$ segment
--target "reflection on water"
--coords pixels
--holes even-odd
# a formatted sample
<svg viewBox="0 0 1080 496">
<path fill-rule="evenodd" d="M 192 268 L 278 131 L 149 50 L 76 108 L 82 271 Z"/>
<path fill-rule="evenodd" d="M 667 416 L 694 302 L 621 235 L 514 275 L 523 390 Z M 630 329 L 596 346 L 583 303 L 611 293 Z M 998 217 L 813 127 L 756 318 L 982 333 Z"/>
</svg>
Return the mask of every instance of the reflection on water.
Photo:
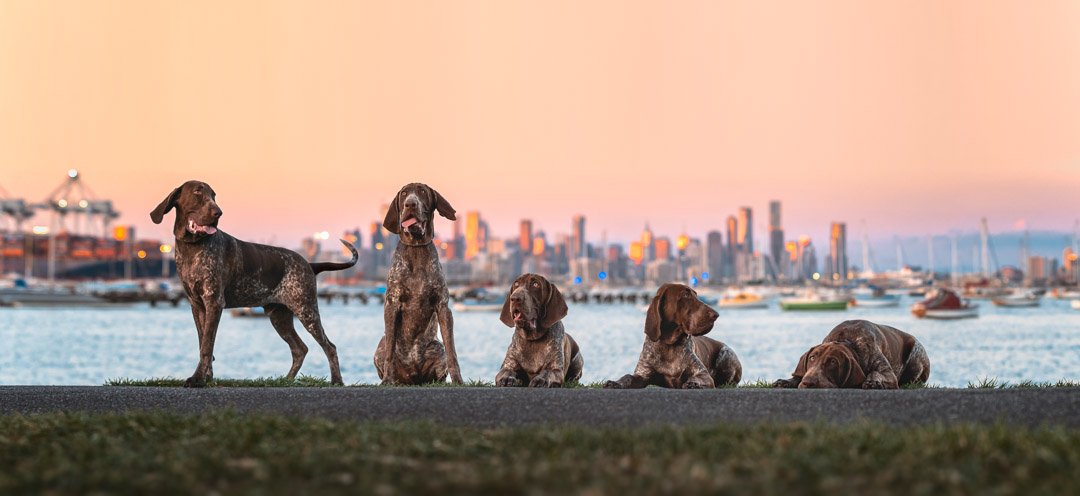
<svg viewBox="0 0 1080 496">
<path fill-rule="evenodd" d="M 763 310 L 723 311 L 710 336 L 724 341 L 735 350 L 743 364 L 745 381 L 788 377 L 801 353 L 821 340 L 830 329 L 843 319 L 864 318 L 913 333 L 927 348 L 932 363 L 931 384 L 960 387 L 985 376 L 1013 382 L 1024 380 L 1047 381 L 1080 379 L 1080 312 L 1070 309 L 1068 302 L 1045 300 L 1040 308 L 1000 309 L 984 302 L 981 318 L 958 321 L 929 321 L 916 319 L 906 310 L 912 300 L 905 299 L 899 308 L 854 309 L 844 312 L 782 312 L 774 307 Z M 0 308 L 0 384 L 100 384 L 111 378 L 188 377 L 197 362 L 197 338 L 190 309 L 135 306 L 102 309 Z M 636 305 L 572 305 L 565 325 L 581 346 L 585 363 L 582 381 L 589 382 L 618 377 L 633 370 L 643 339 L 644 313 Z M 289 349 L 264 318 L 234 318 L 226 314 L 222 319 L 215 352 L 215 376 L 235 378 L 282 375 L 290 364 Z M 383 331 L 382 306 L 322 304 L 323 322 L 328 334 L 338 348 L 345 383 L 378 383 L 371 356 Z M 493 380 L 510 340 L 511 330 L 498 321 L 498 313 L 455 313 L 457 347 L 463 375 L 468 379 Z M 318 345 L 297 326 L 310 350 L 301 373 L 328 377 L 327 362 Z"/>
</svg>

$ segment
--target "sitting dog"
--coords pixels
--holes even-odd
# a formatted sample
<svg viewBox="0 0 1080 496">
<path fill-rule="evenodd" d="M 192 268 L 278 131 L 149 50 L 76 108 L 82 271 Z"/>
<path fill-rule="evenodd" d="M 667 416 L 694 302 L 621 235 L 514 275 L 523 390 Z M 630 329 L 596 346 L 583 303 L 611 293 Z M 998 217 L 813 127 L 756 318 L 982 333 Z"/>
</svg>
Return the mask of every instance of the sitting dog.
<svg viewBox="0 0 1080 496">
<path fill-rule="evenodd" d="M 431 187 L 421 183 L 412 183 L 403 187 L 395 196 L 384 219 L 383 226 L 392 233 L 399 235 L 400 241 L 394 253 L 388 273 L 384 311 L 385 332 L 376 349 L 374 360 L 377 371 L 384 384 L 412 385 L 444 381 L 449 373 L 453 383 L 462 384 L 453 335 L 453 317 L 448 305 L 449 295 L 435 245 L 433 224 L 435 212 L 448 219 L 456 220 L 456 212 L 443 196 Z M 442 330 L 442 344 L 436 338 L 436 325 Z"/>
<path fill-rule="evenodd" d="M 650 385 L 672 388 L 695 389 L 737 384 L 741 379 L 741 365 L 735 353 L 723 343 L 703 336 L 712 329 L 718 313 L 698 299 L 696 292 L 683 284 L 666 284 L 660 287 L 647 312 L 645 327 L 646 340 L 634 373 L 623 377 L 617 381 L 606 381 L 604 388 L 643 388 Z"/>
<path fill-rule="evenodd" d="M 351 261 L 344 263 L 310 263 L 297 253 L 286 249 L 241 241 L 216 228 L 223 211 L 216 202 L 216 193 L 207 183 L 189 180 L 172 191 L 150 214 L 152 222 L 159 225 L 170 210 L 177 209 L 173 230 L 176 244 L 175 258 L 178 274 L 190 302 L 199 337 L 200 359 L 194 374 L 186 380 L 185 387 L 203 387 L 213 376 L 212 366 L 214 346 L 218 325 L 224 308 L 263 306 L 276 331 L 289 346 L 292 354 L 292 365 L 286 376 L 292 380 L 300 369 L 308 349 L 295 330 L 293 320 L 295 315 L 323 349 L 328 359 L 333 384 L 342 385 L 336 348 L 327 337 L 321 323 L 316 294 L 316 274 L 330 270 L 341 270 L 354 266 L 358 258 L 357 251 L 347 242 L 341 241 L 352 253 Z"/>
<path fill-rule="evenodd" d="M 790 379 L 780 379 L 774 383 L 774 387 L 787 388 L 839 388 L 894 389 L 907 384 L 927 382 L 930 371 L 930 363 L 924 348 L 912 335 L 888 326 L 876 324 L 865 320 L 849 320 L 839 324 L 826 336 L 822 343 L 813 347 L 802 355 Z"/>
<path fill-rule="evenodd" d="M 561 319 L 567 315 L 568 309 L 565 301 L 558 288 L 542 276 L 535 274 L 525 274 L 518 277 L 512 284 L 509 295 L 503 306 L 500 319 L 506 326 L 514 328 L 514 334 L 501 368 L 496 377 L 496 386 L 510 387 L 527 385 L 531 387 L 559 387 L 565 383 L 579 380 L 583 367 L 583 360 L 577 344 L 569 334 L 565 332 Z"/>
</svg>

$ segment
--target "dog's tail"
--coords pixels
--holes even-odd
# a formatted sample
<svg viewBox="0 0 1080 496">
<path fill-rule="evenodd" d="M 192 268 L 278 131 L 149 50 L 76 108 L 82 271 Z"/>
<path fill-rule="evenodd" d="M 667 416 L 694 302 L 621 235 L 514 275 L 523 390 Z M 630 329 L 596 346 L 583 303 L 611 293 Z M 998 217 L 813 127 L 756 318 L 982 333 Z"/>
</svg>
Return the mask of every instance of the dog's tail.
<svg viewBox="0 0 1080 496">
<path fill-rule="evenodd" d="M 359 256 L 357 251 L 354 246 L 344 240 L 340 240 L 342 244 L 350 250 L 351 254 L 351 260 L 347 262 L 336 263 L 330 262 L 326 262 L 310 263 L 311 268 L 316 275 L 325 271 L 334 271 L 347 269 L 352 267 L 357 263 Z"/>
</svg>

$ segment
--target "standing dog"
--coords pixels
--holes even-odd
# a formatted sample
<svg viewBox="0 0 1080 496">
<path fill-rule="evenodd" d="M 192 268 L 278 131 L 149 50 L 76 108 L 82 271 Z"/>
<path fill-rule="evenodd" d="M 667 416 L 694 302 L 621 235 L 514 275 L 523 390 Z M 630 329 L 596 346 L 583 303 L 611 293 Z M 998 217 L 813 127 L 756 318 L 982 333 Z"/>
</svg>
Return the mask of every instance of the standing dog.
<svg viewBox="0 0 1080 496">
<path fill-rule="evenodd" d="M 580 378 L 583 367 L 583 359 L 577 344 L 565 330 L 561 320 L 567 315 L 568 309 L 561 292 L 545 278 L 536 274 L 525 274 L 518 277 L 511 286 L 510 293 L 502 309 L 500 319 L 506 325 L 515 329 L 501 369 L 496 375 L 496 386 L 510 387 L 527 385 L 531 387 L 559 387 L 567 382 L 576 381 Z"/>
<path fill-rule="evenodd" d="M 606 381 L 604 388 L 643 388 L 650 385 L 672 388 L 695 389 L 737 384 L 741 379 L 741 365 L 735 353 L 723 343 L 703 336 L 712 329 L 718 313 L 700 300 L 691 288 L 680 284 L 666 284 L 660 287 L 647 312 L 645 327 L 646 340 L 634 373 L 623 377 L 617 381 Z"/>
<path fill-rule="evenodd" d="M 780 379 L 774 383 L 774 387 L 789 388 L 839 388 L 896 389 L 907 384 L 927 381 L 930 371 L 929 359 L 923 347 L 912 335 L 888 326 L 880 325 L 864 320 L 848 320 L 835 327 L 820 344 L 813 347 L 802 355 L 790 379 Z"/>
<path fill-rule="evenodd" d="M 394 253 L 388 275 L 384 312 L 385 332 L 377 347 L 374 360 L 377 371 L 384 384 L 402 384 L 411 385 L 445 381 L 448 372 L 454 384 L 462 383 L 453 337 L 453 317 L 448 305 L 449 295 L 433 238 L 433 220 L 436 212 L 448 219 L 455 220 L 455 210 L 436 190 L 422 183 L 412 183 L 404 186 L 395 196 L 385 217 L 383 225 L 389 231 L 400 236 L 400 241 Z M 443 343 L 436 340 L 436 325 L 441 329 Z"/>
<path fill-rule="evenodd" d="M 213 376 L 212 364 L 215 339 L 222 311 L 226 308 L 261 306 L 265 309 L 276 331 L 289 346 L 292 354 L 292 365 L 287 375 L 291 380 L 298 373 L 308 350 L 294 328 L 293 317 L 297 318 L 323 349 L 328 359 L 333 384 L 342 385 L 336 348 L 326 336 L 321 323 L 316 294 L 316 274 L 330 270 L 341 270 L 354 266 L 358 258 L 355 248 L 342 241 L 352 253 L 352 261 L 345 263 L 310 263 L 297 253 L 286 249 L 241 241 L 216 228 L 223 211 L 216 202 L 216 194 L 208 184 L 198 181 L 188 181 L 172 191 L 150 214 L 152 221 L 159 225 L 170 210 L 177 209 L 173 230 L 176 243 L 176 263 L 178 274 L 190 302 L 199 337 L 200 361 L 193 375 L 185 381 L 185 387 L 203 387 Z"/>
</svg>

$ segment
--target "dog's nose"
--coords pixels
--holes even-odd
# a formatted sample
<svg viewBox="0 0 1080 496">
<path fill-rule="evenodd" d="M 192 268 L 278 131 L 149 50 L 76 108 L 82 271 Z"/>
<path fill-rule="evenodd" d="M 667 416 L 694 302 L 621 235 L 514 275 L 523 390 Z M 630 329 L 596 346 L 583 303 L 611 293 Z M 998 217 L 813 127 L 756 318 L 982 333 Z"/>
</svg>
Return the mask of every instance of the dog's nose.
<svg viewBox="0 0 1080 496">
<path fill-rule="evenodd" d="M 821 386 L 817 382 L 811 379 L 804 378 L 797 387 L 800 389 L 814 388 L 818 388 Z"/>
<path fill-rule="evenodd" d="M 222 217 L 223 213 L 222 209 L 218 207 L 214 207 L 211 211 L 211 215 L 216 219 Z"/>
<path fill-rule="evenodd" d="M 710 320 L 714 320 L 718 318 L 718 312 L 710 308 L 708 311 L 708 316 Z"/>
<path fill-rule="evenodd" d="M 523 297 L 521 294 L 514 292 L 516 293 L 514 293 L 510 295 L 510 299 L 512 302 L 519 303 L 522 301 Z"/>
</svg>

